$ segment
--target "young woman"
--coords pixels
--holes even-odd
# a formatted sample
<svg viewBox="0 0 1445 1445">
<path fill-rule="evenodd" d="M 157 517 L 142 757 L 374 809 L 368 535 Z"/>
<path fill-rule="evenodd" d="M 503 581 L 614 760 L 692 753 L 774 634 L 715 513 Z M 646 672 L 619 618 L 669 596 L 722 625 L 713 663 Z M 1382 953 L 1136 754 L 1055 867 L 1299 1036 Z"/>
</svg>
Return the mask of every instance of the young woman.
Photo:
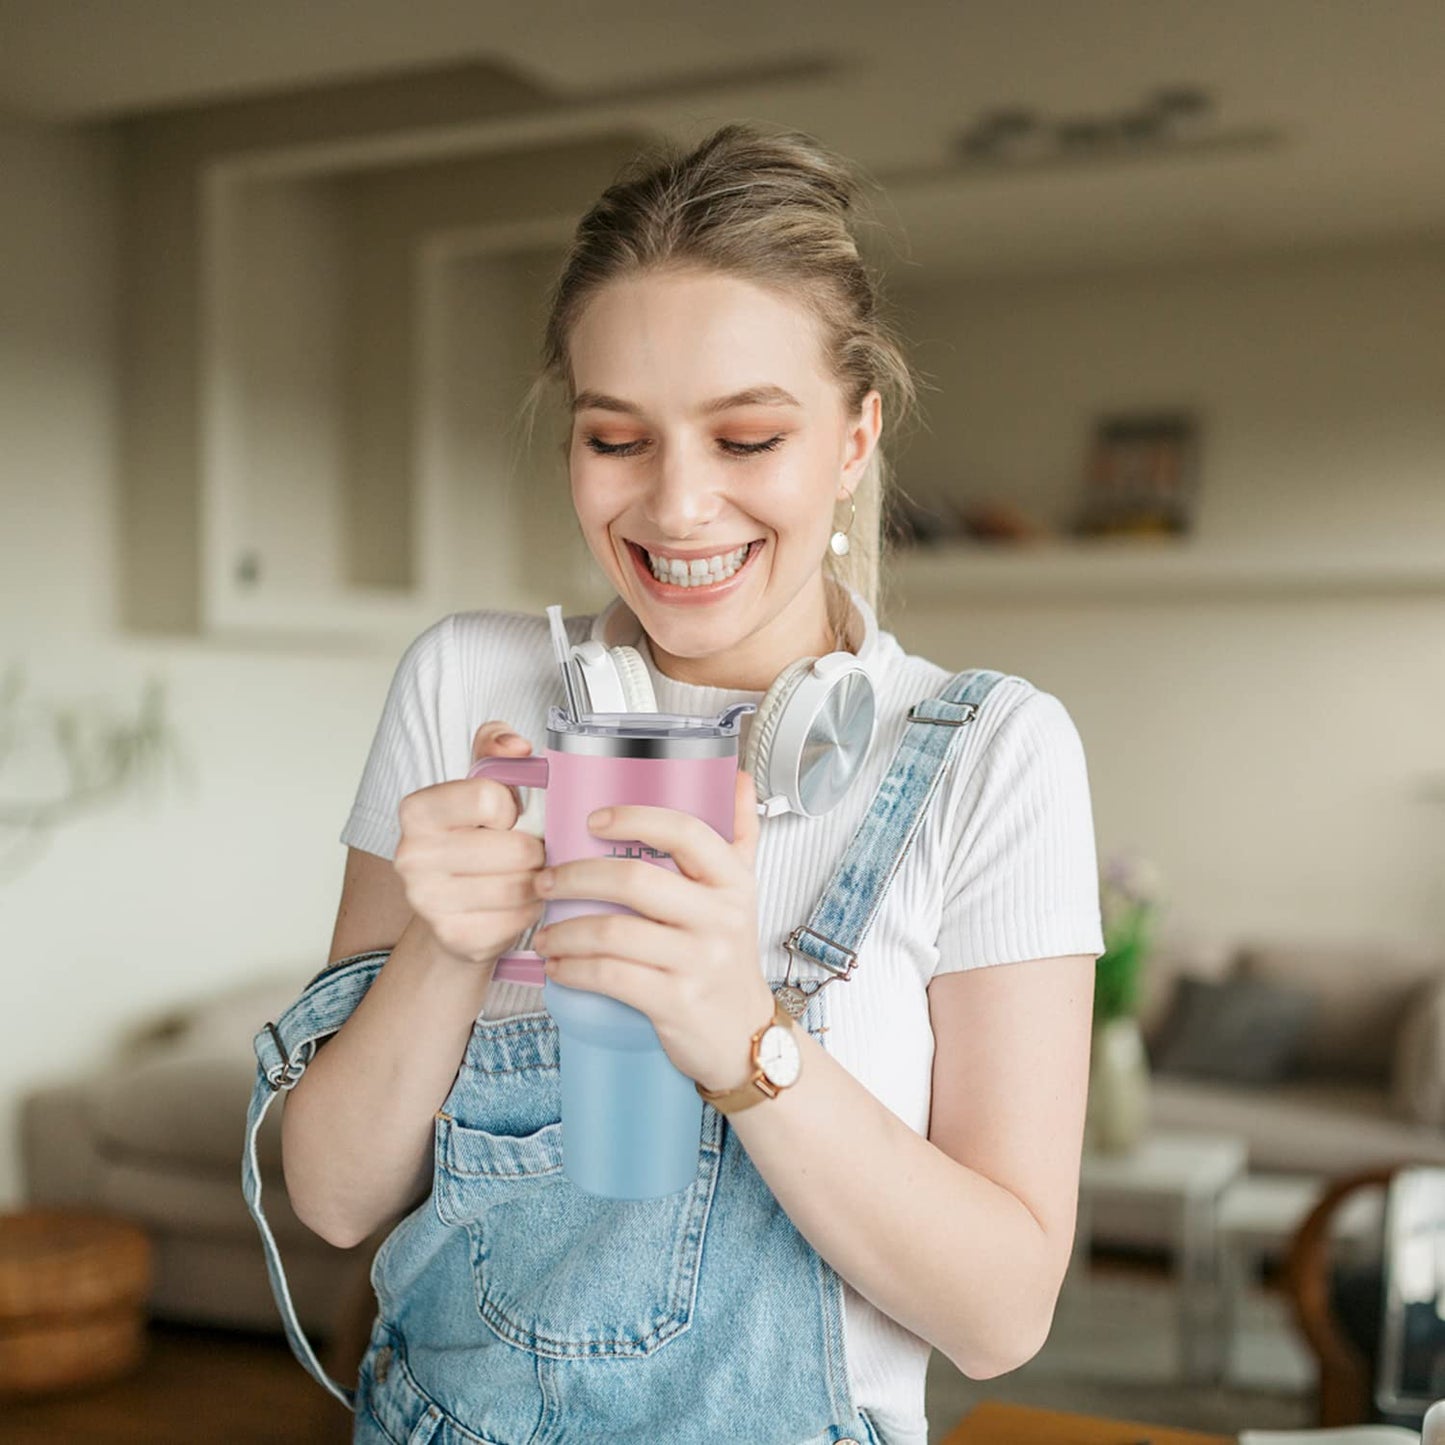
<svg viewBox="0 0 1445 1445">
<path fill-rule="evenodd" d="M 638 860 L 593 858 L 545 870 L 540 838 L 517 827 L 520 794 L 466 770 L 482 754 L 522 755 L 540 738 L 558 685 L 544 618 L 487 610 L 448 615 L 417 638 L 400 660 L 343 838 L 349 847 L 331 962 L 370 956 L 363 994 L 289 1092 L 284 1115 L 284 1176 L 295 1213 L 321 1237 L 349 1247 L 400 1216 L 372 1267 L 380 1309 L 356 1390 L 356 1440 L 811 1442 L 925 1442 L 924 1377 L 930 1347 L 977 1380 L 1018 1368 L 1045 1340 L 1071 1247 L 1085 1107 L 1094 962 L 1102 947 L 1089 787 L 1080 740 L 1062 703 L 1020 677 L 999 674 L 969 726 L 913 729 L 958 736 L 949 764 L 887 889 L 846 979 L 781 946 L 830 885 L 841 899 L 868 880 L 829 881 L 887 772 L 916 702 L 937 695 L 952 672 L 905 650 L 876 624 L 884 434 L 914 399 L 908 368 L 850 230 L 861 189 L 848 168 L 807 136 L 729 124 L 689 153 L 639 161 L 583 217 L 553 293 L 538 387 L 558 383 L 571 407 L 567 454 L 577 523 L 618 595 L 601 614 L 566 619 L 570 637 L 638 647 L 662 710 L 713 715 L 733 700 L 759 701 L 789 663 L 842 651 L 866 663 L 877 697 L 876 741 L 842 801 L 822 814 L 759 815 L 755 778 L 740 768 L 734 841 L 674 810 L 621 808 L 597 831 L 667 849 L 678 873 Z M 618 997 L 649 1015 L 672 1062 L 707 1091 L 736 1091 L 754 1076 L 752 1042 L 774 1018 L 774 988 L 827 981 L 794 1030 L 802 1067 L 792 1083 L 724 1116 L 708 1109 L 695 1187 L 663 1201 L 607 1201 L 571 1188 L 539 1141 L 556 1118 L 557 1035 L 536 986 L 493 978 L 494 963 L 562 896 L 613 899 L 634 911 L 561 921 L 530 939 L 554 980 Z"/>
</svg>

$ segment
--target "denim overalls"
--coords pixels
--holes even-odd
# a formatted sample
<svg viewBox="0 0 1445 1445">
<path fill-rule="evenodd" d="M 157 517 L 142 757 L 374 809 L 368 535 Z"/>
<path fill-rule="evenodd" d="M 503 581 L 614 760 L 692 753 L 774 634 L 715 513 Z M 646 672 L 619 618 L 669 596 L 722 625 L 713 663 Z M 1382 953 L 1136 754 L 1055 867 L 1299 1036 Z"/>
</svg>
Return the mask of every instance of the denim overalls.
<svg viewBox="0 0 1445 1445">
<path fill-rule="evenodd" d="M 275 1092 L 294 1086 L 321 1039 L 339 1029 L 382 966 L 389 950 L 342 959 L 319 974 L 279 1019 L 254 1035 L 259 1071 L 250 1104 L 242 1176 L 245 1199 L 262 1235 L 268 1271 L 292 1350 L 312 1375 L 357 1414 L 353 1440 L 368 1445 L 568 1445 L 851 1445 L 887 1445 L 871 1417 L 852 1400 L 844 1346 L 844 1302 L 840 1278 L 796 1229 L 718 1111 L 704 1104 L 696 1177 L 683 1192 L 651 1200 L 611 1200 L 579 1191 L 563 1176 L 558 1031 L 547 1011 L 475 1022 L 453 1087 L 436 1116 L 433 1193 L 392 1229 L 370 1269 L 379 1309 L 353 1391 L 326 1376 L 298 1324 L 273 1236 L 261 1210 L 255 1135 Z M 801 1021 L 822 1043 L 832 1000 L 826 984 L 848 980 L 863 938 L 955 751 L 954 744 L 1002 673 L 976 668 L 953 676 L 939 694 L 913 706 L 891 765 L 807 924 L 793 930 L 785 946 L 825 971 L 800 987 L 808 995 Z"/>
</svg>

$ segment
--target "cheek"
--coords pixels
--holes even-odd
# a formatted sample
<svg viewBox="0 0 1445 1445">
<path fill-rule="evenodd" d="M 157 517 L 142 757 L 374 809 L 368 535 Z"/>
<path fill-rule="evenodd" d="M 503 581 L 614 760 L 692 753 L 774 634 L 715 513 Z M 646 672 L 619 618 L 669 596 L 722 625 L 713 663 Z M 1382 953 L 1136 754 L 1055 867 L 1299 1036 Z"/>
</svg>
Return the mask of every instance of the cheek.
<svg viewBox="0 0 1445 1445">
<path fill-rule="evenodd" d="M 578 518 L 584 528 L 604 528 L 618 509 L 621 495 L 615 476 L 583 454 L 573 458 L 570 475 L 571 498 Z"/>
</svg>

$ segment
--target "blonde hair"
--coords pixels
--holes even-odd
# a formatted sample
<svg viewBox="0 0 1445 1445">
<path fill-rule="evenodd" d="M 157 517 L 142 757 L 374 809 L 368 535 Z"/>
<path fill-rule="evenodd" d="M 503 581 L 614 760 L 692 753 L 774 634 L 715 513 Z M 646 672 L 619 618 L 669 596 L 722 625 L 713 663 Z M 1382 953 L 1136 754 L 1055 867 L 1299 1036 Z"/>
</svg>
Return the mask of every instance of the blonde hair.
<svg viewBox="0 0 1445 1445">
<path fill-rule="evenodd" d="M 568 344 L 573 327 L 592 296 L 611 281 L 657 270 L 709 270 L 739 277 L 803 304 L 816 318 L 827 364 L 840 387 L 848 415 L 856 416 L 870 389 L 881 392 L 883 418 L 892 431 L 911 419 L 918 403 L 915 382 L 897 333 L 885 313 L 880 283 L 861 258 L 850 222 L 861 210 L 864 182 L 857 171 L 805 133 L 730 122 L 685 154 L 669 146 L 634 156 L 581 219 L 548 297 L 541 369 L 522 403 L 529 433 L 539 398 L 555 382 L 573 391 Z M 854 586 L 877 612 L 885 541 L 884 518 L 891 473 L 880 441 L 852 494 L 856 508 L 846 557 L 824 551 L 823 576 Z M 837 588 L 826 588 L 830 623 L 839 638 L 846 637 L 847 602 Z"/>
</svg>

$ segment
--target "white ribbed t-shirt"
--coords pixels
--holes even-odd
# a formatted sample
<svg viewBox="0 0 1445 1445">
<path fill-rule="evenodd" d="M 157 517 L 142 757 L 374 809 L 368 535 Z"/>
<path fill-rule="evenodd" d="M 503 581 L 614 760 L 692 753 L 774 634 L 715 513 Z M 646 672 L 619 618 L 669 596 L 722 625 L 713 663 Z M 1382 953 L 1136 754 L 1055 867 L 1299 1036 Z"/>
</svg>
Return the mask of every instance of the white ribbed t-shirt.
<svg viewBox="0 0 1445 1445">
<path fill-rule="evenodd" d="M 910 1128 L 927 1136 L 934 1047 L 926 987 L 938 973 L 1068 954 L 1101 954 L 1103 946 L 1091 801 L 1082 742 L 1062 702 L 1018 676 L 1009 675 L 996 685 L 963 735 L 904 861 L 890 883 L 848 980 L 831 983 L 827 1049 Z M 446 615 L 412 641 L 396 667 L 341 842 L 390 859 L 399 840 L 398 805 L 413 790 L 467 775 L 476 728 L 501 718 L 544 750 L 547 707 L 564 701 L 546 616 L 480 609 Z M 866 639 L 878 707 L 877 734 L 867 762 L 842 802 L 818 819 L 790 813 L 760 818 L 757 863 L 760 960 L 767 980 L 822 978 L 822 967 L 787 954 L 782 940 L 808 918 L 864 815 L 903 734 L 910 705 L 941 690 L 952 672 L 905 650 L 881 627 Z M 870 1411 L 890 1445 L 927 1445 L 924 1389 L 930 1346 L 844 1283 L 847 1357 L 855 1404 Z M 604 612 L 565 618 L 570 640 L 628 641 L 641 652 L 661 710 L 713 716 L 735 700 L 761 702 L 764 693 L 683 683 L 659 672 L 635 615 L 617 598 Z M 542 1008 L 540 986 L 494 979 L 484 1000 L 483 1017 L 495 1018 Z M 520 826 L 540 833 L 541 790 L 527 790 Z M 742 717 L 743 741 L 755 713 Z"/>
</svg>

